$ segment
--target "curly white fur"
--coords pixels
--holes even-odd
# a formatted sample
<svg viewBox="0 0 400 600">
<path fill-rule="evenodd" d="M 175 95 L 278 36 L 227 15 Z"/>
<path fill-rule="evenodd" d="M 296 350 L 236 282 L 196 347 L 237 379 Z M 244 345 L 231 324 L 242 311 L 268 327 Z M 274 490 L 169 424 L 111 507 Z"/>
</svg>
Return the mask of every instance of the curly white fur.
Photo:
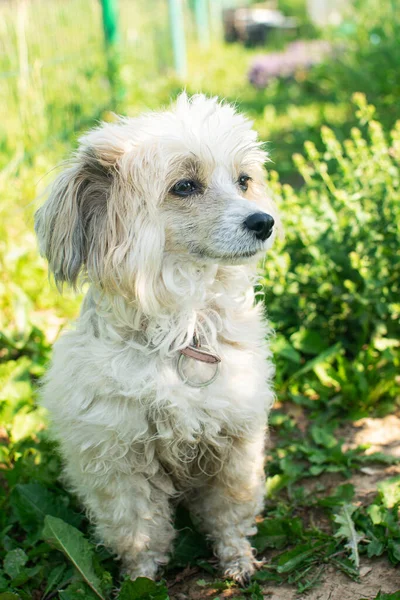
<svg viewBox="0 0 400 600">
<path fill-rule="evenodd" d="M 167 111 L 102 125 L 81 139 L 78 152 L 53 185 L 48 199 L 36 216 L 36 229 L 42 251 L 59 286 L 65 282 L 75 287 L 80 276 L 90 285 L 75 329 L 64 334 L 54 347 L 53 361 L 44 383 L 43 400 L 52 417 L 54 436 L 59 440 L 69 482 L 86 507 L 102 541 L 117 553 L 131 577 L 154 577 L 159 566 L 167 563 L 174 535 L 172 522 L 175 503 L 183 499 L 212 542 L 226 575 L 243 583 L 257 566 L 248 537 L 255 532 L 254 519 L 262 507 L 264 480 L 263 469 L 264 439 L 267 416 L 273 401 L 271 382 L 273 373 L 260 306 L 254 306 L 253 290 L 255 261 L 271 245 L 274 235 L 264 242 L 243 226 L 245 218 L 257 211 L 275 212 L 266 194 L 263 178 L 264 153 L 249 122 L 229 105 L 199 95 L 189 99 L 182 93 L 174 107 Z M 197 390 L 181 380 L 176 369 L 180 350 L 191 343 L 196 328 L 203 344 L 209 345 L 222 359 L 219 377 L 209 386 Z M 188 376 L 206 381 L 215 367 L 187 358 Z M 178 180 L 198 181 L 199 191 L 183 199 L 172 190 Z M 247 192 L 237 182 L 242 173 L 251 178 Z"/>
</svg>

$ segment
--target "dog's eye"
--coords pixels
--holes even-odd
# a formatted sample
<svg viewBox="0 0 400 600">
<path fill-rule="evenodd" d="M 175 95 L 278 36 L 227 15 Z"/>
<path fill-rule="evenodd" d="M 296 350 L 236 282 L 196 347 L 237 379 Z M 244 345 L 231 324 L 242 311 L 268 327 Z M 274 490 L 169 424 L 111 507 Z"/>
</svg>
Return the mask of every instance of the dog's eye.
<svg viewBox="0 0 400 600">
<path fill-rule="evenodd" d="M 195 181 L 189 180 L 181 180 L 176 183 L 173 187 L 171 191 L 174 194 L 180 196 L 188 196 L 194 193 L 199 191 L 199 188 Z"/>
<path fill-rule="evenodd" d="M 241 175 L 238 180 L 239 186 L 243 191 L 247 191 L 248 187 L 248 183 L 251 179 L 252 178 L 246 175 Z"/>
</svg>

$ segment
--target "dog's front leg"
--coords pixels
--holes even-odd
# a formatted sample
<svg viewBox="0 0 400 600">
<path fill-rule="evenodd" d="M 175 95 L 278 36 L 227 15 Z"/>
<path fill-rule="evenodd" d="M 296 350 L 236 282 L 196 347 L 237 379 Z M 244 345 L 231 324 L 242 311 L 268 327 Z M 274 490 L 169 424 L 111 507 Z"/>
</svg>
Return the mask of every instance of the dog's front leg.
<svg viewBox="0 0 400 600">
<path fill-rule="evenodd" d="M 263 564 L 254 558 L 254 551 L 247 537 L 252 535 L 256 532 L 255 521 L 256 516 L 262 511 L 265 479 L 264 472 L 264 430 L 255 433 L 252 439 L 235 439 L 232 449 L 220 472 L 212 478 L 191 503 L 191 509 L 199 518 L 207 535 L 213 542 L 215 553 L 219 559 L 224 571 L 225 576 L 233 579 L 242 585 L 248 583 L 253 572 Z"/>
<path fill-rule="evenodd" d="M 174 534 L 172 510 L 170 500 L 174 490 L 162 472 L 153 467 L 152 473 L 131 471 L 127 469 L 123 471 L 118 468 L 118 464 L 108 464 L 102 460 L 103 473 L 90 472 L 90 465 L 86 465 L 85 473 L 77 470 L 76 465 L 67 465 L 68 476 L 87 508 L 91 519 L 95 523 L 98 536 L 103 543 L 118 555 L 123 564 L 123 570 L 133 579 L 140 576 L 155 578 L 159 566 L 168 563 Z"/>
</svg>

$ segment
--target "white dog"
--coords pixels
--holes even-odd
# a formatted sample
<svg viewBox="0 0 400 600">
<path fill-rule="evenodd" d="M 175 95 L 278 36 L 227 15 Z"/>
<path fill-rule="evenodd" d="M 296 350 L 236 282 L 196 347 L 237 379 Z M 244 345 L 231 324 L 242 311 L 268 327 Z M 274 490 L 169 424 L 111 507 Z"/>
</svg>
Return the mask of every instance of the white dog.
<svg viewBox="0 0 400 600">
<path fill-rule="evenodd" d="M 247 537 L 255 533 L 255 518 L 262 508 L 264 490 L 263 455 L 267 415 L 274 399 L 271 384 L 273 369 L 266 341 L 267 327 L 262 321 L 262 306 L 254 306 L 252 273 L 261 254 L 269 248 L 275 235 L 274 209 L 266 193 L 262 169 L 266 156 L 250 123 L 231 106 L 199 94 L 189 99 L 184 93 L 170 110 L 102 125 L 81 138 L 79 149 L 67 168 L 55 180 L 46 203 L 37 212 L 35 225 L 41 249 L 60 288 L 64 282 L 76 287 L 79 277 L 90 284 L 76 328 L 64 334 L 54 347 L 53 362 L 44 385 L 44 403 L 51 413 L 55 437 L 59 440 L 69 483 L 84 503 L 102 541 L 120 557 L 129 576 L 155 577 L 159 566 L 167 563 L 174 538 L 173 515 L 175 504 L 182 500 L 212 543 L 226 576 L 244 584 L 259 565 Z"/>
</svg>

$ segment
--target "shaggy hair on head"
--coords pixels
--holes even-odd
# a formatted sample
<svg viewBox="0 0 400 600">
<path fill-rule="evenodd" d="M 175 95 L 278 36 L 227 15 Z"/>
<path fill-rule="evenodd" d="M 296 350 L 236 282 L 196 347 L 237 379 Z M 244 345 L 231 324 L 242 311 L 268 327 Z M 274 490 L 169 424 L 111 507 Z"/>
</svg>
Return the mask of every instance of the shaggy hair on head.
<svg viewBox="0 0 400 600">
<path fill-rule="evenodd" d="M 77 325 L 55 344 L 52 365 L 43 384 L 43 401 L 51 415 L 53 436 L 60 442 L 67 480 L 82 501 L 96 527 L 99 539 L 116 553 L 130 577 L 155 577 L 160 566 L 167 563 L 174 539 L 173 516 L 177 502 L 184 502 L 211 542 L 226 576 L 244 584 L 259 565 L 247 537 L 255 533 L 255 518 L 262 508 L 264 488 L 264 441 L 267 417 L 274 398 L 271 383 L 273 372 L 260 305 L 254 306 L 253 277 L 257 261 L 271 245 L 276 231 L 274 207 L 265 190 L 263 167 L 266 156 L 249 120 L 218 99 L 182 94 L 170 110 L 104 123 L 81 138 L 78 151 L 52 185 L 47 201 L 36 213 L 35 226 L 41 250 L 60 289 L 65 283 L 76 288 L 80 280 L 89 285 Z"/>
</svg>

